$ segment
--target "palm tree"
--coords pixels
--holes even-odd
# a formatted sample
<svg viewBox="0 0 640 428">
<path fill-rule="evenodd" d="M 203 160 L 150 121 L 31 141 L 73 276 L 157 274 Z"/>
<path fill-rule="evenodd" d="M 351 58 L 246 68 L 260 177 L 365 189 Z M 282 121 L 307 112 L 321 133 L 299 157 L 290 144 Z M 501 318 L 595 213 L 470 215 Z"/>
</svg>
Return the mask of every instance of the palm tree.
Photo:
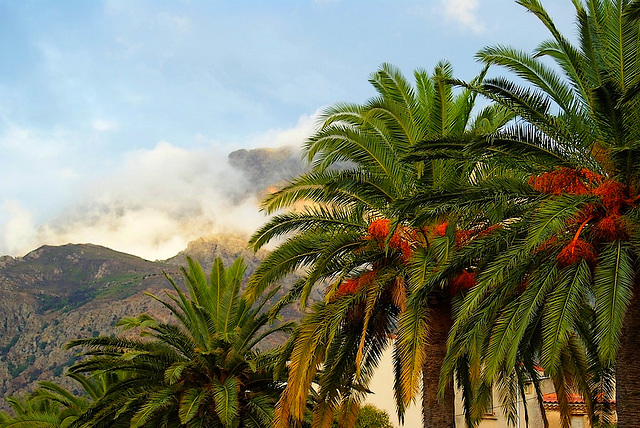
<svg viewBox="0 0 640 428">
<path fill-rule="evenodd" d="M 489 131 L 501 126 L 510 117 L 490 106 L 471 120 L 475 96 L 468 90 L 456 95 L 445 81 L 453 76 L 449 63 L 439 63 L 432 77 L 422 70 L 415 71 L 415 89 L 395 67 L 385 64 L 370 79 L 379 95 L 364 104 L 339 104 L 326 110 L 319 129 L 305 144 L 304 151 L 314 168 L 265 200 L 264 209 L 268 214 L 285 208 L 289 211 L 275 216 L 254 234 L 250 242 L 256 250 L 276 238 L 287 238 L 263 262 L 248 283 L 254 296 L 284 276 L 304 267 L 306 272 L 286 300 L 300 299 L 304 307 L 312 287 L 330 282 L 325 301 L 315 304 L 290 342 L 289 380 L 279 406 L 279 422 L 283 426 L 303 418 L 307 395 L 320 363 L 324 368 L 318 378 L 320 403 L 316 408 L 314 424 L 323 427 L 331 421 L 331 413 L 339 406 L 346 407 L 353 420 L 359 402 L 367 390 L 368 380 L 396 328 L 409 288 L 407 269 L 411 255 L 420 242 L 427 242 L 423 232 L 403 226 L 393 206 L 394 201 L 413 193 L 418 179 L 438 183 L 442 188 L 465 172 L 448 161 L 406 162 L 405 157 L 417 142 L 430 137 L 462 134 L 473 128 Z M 453 393 L 449 393 L 444 401 L 438 399 L 425 381 L 425 426 L 454 426 Z M 432 331 L 442 331 L 445 337 L 450 326 L 450 301 L 446 292 L 443 303 L 435 305 L 431 322 Z M 397 405 L 400 415 L 413 396 L 401 393 L 399 377 L 397 387 Z M 435 359 L 433 365 L 425 365 L 425 379 L 437 378 L 440 367 Z M 445 341 L 433 342 L 433 349 L 443 348 Z M 395 352 L 396 366 L 401 355 Z"/>
<path fill-rule="evenodd" d="M 38 387 L 32 392 L 23 397 L 11 396 L 6 399 L 13 411 L 14 417 L 0 411 L 0 427 L 5 428 L 64 428 L 72 426 L 90 406 L 92 402 L 97 400 L 104 395 L 110 376 L 101 376 L 96 379 L 88 378 L 80 374 L 68 374 L 71 378 L 77 381 L 83 388 L 85 395 L 78 396 L 58 385 L 47 381 L 39 382 Z M 126 426 L 111 421 L 108 425 L 92 425 L 96 427 L 122 427 Z"/>
<path fill-rule="evenodd" d="M 169 310 L 177 322 L 161 322 L 145 314 L 132 318 L 126 318 L 118 323 L 126 329 L 135 328 L 139 330 L 140 339 L 121 337 L 100 337 L 74 340 L 66 346 L 86 348 L 83 355 L 88 357 L 69 368 L 72 373 L 121 373 L 123 378 L 108 389 L 77 422 L 76 426 L 122 419 L 128 419 L 131 427 L 152 426 L 237 427 L 270 427 L 275 403 L 281 390 L 281 382 L 274 381 L 273 368 L 278 349 L 260 353 L 257 347 L 263 339 L 278 331 L 288 331 L 292 325 L 288 322 L 275 327 L 268 326 L 270 316 L 276 316 L 264 310 L 264 306 L 277 290 L 273 290 L 256 303 L 240 291 L 245 265 L 240 258 L 230 268 L 225 269 L 220 259 L 215 259 L 208 279 L 198 263 L 188 258 L 188 270 L 181 268 L 189 294 L 187 296 L 169 276 L 176 295 L 167 293 L 168 299 L 152 296 Z"/>
<path fill-rule="evenodd" d="M 487 79 L 479 85 L 466 85 L 512 111 L 519 118 L 510 130 L 468 142 L 463 151 L 468 157 L 504 164 L 519 171 L 526 179 L 479 184 L 458 195 L 457 201 L 448 201 L 446 206 L 470 207 L 500 201 L 509 207 L 520 206 L 526 208 L 510 218 L 494 243 L 461 252 L 457 260 L 474 258 L 485 261 L 478 285 L 468 294 L 453 331 L 452 344 L 461 343 L 491 324 L 486 346 L 485 370 L 491 380 L 502 366 L 510 366 L 525 344 L 540 341 L 540 361 L 546 372 L 555 377 L 558 389 L 567 387 L 559 381 L 566 359 L 572 359 L 575 369 L 591 364 L 600 370 L 593 379 L 577 379 L 594 391 L 593 406 L 608 393 L 606 381 L 607 368 L 615 364 L 618 427 L 636 426 L 640 413 L 640 361 L 634 356 L 640 342 L 640 279 L 638 275 L 640 171 L 635 167 L 640 160 L 640 104 L 640 28 L 636 17 L 639 3 L 624 0 L 574 1 L 579 44 L 573 45 L 558 30 L 538 0 L 517 1 L 536 16 L 552 35 L 531 54 L 502 46 L 484 48 L 477 56 L 486 63 L 504 67 L 526 81 L 526 88 L 505 78 Z M 580 346 L 595 351 L 596 360 L 580 360 Z M 433 203 L 435 199 L 427 195 L 420 203 Z M 452 150 L 457 146 L 442 144 L 440 150 Z M 555 61 L 555 68 L 545 60 Z"/>
<path fill-rule="evenodd" d="M 4 413 L 0 413 L 0 427 L 5 428 L 25 428 L 29 427 L 42 428 L 60 428 L 68 425 L 75 415 L 71 414 L 62 407 L 59 402 L 42 397 L 39 393 L 42 389 L 38 388 L 32 393 L 24 397 L 11 396 L 7 398 L 7 402 L 13 410 L 14 416 Z M 74 396 L 67 391 L 64 391 L 70 400 L 79 401 L 83 399 Z M 88 407 L 88 403 L 82 400 L 83 407 Z"/>
</svg>

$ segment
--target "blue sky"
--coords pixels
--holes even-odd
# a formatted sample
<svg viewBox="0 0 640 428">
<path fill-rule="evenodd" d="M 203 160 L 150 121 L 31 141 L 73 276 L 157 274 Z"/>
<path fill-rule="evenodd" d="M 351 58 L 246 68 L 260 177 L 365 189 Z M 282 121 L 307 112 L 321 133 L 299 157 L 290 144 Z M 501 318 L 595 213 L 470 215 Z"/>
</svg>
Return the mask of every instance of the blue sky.
<svg viewBox="0 0 640 428">
<path fill-rule="evenodd" d="M 223 189 L 243 184 L 225 164 L 226 156 L 232 149 L 298 144 L 313 130 L 315 113 L 337 101 L 361 102 L 374 94 L 366 78 L 384 61 L 398 66 L 408 77 L 416 67 L 431 70 L 440 59 L 450 60 L 458 77 L 469 80 L 481 69 L 472 56 L 483 46 L 501 43 L 529 50 L 547 36 L 539 23 L 512 0 L 396 0 L 128 1 L 30 1 L 0 0 L 0 157 L 0 254 L 20 255 L 45 243 L 92 242 L 151 258 L 165 258 L 182 249 L 188 240 L 210 233 L 250 231 L 263 221 L 253 200 L 230 208 Z M 570 0 L 548 0 L 543 2 L 562 30 L 571 35 L 573 10 Z"/>
</svg>

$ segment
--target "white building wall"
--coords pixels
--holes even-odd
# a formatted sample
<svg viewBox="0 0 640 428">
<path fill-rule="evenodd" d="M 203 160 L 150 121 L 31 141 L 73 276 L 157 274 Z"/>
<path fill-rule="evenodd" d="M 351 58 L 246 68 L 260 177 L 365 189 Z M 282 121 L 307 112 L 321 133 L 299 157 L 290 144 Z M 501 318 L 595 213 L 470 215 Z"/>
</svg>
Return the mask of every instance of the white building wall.
<svg viewBox="0 0 640 428">
<path fill-rule="evenodd" d="M 388 412 L 395 427 L 401 427 L 396 414 L 393 386 L 394 381 L 392 355 L 392 351 L 390 347 L 384 354 L 377 370 L 372 379 L 370 388 L 373 393 L 368 396 L 366 402 Z M 527 405 L 529 410 L 529 428 L 539 428 L 543 427 L 541 416 L 533 388 L 532 387 L 526 396 L 526 403 L 520 402 L 520 408 L 521 422 L 519 428 L 525 428 L 524 415 L 524 406 Z M 492 415 L 487 415 L 478 428 L 510 428 L 502 411 L 499 395 L 494 390 L 494 410 Z M 422 428 L 421 409 L 421 402 L 413 404 L 406 413 L 404 427 L 415 428 Z M 457 398 L 456 403 L 456 426 L 460 428 L 464 427 L 464 417 L 461 402 Z M 552 384 L 543 384 L 543 393 L 553 392 Z M 553 419 L 552 415 L 548 415 L 551 423 Z"/>
</svg>

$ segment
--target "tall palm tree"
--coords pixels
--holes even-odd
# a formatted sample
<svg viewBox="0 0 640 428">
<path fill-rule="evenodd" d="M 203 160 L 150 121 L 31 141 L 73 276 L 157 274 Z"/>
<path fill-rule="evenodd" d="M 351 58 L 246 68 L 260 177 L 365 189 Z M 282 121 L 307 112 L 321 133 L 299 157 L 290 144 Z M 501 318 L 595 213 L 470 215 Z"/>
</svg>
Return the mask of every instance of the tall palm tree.
<svg viewBox="0 0 640 428">
<path fill-rule="evenodd" d="M 76 426 L 86 423 L 92 425 L 110 420 L 128 419 L 131 427 L 153 426 L 234 427 L 271 427 L 275 402 L 281 390 L 281 382 L 274 381 L 273 368 L 277 350 L 259 352 L 257 347 L 263 339 L 278 331 L 289 331 L 291 324 L 287 323 L 274 327 L 268 326 L 271 314 L 265 310 L 264 306 L 277 289 L 255 302 L 240 288 L 246 265 L 239 258 L 230 268 L 225 269 L 220 259 L 215 259 L 208 279 L 198 263 L 188 258 L 188 270 L 181 268 L 189 295 L 184 294 L 177 284 L 169 277 L 176 294 L 167 293 L 168 299 L 152 296 L 170 311 L 176 322 L 161 322 L 145 314 L 132 318 L 125 318 L 119 324 L 126 329 L 135 328 L 139 330 L 140 340 L 123 337 L 101 337 L 73 340 L 67 347 L 83 347 L 86 358 L 71 367 L 70 372 L 94 374 L 109 372 L 122 373 L 124 378 L 110 387 L 77 422 Z"/>
<path fill-rule="evenodd" d="M 595 364 L 601 371 L 593 378 L 600 400 L 605 393 L 607 368 L 615 364 L 618 427 L 636 426 L 640 413 L 640 363 L 635 354 L 640 344 L 639 207 L 640 172 L 636 166 L 640 160 L 640 108 L 638 95 L 640 86 L 640 27 L 637 19 L 638 3 L 624 0 L 574 1 L 578 39 L 576 46 L 560 33 L 538 0 L 517 1 L 536 16 L 548 30 L 552 39 L 543 42 L 532 54 L 502 46 L 484 48 L 477 56 L 487 64 L 500 65 L 525 80 L 528 86 L 520 86 L 505 78 L 487 79 L 479 85 L 466 85 L 512 111 L 519 119 L 509 131 L 472 141 L 463 149 L 469 157 L 501 162 L 524 172 L 525 179 L 491 186 L 480 184 L 464 193 L 453 205 L 464 207 L 498 200 L 528 208 L 510 219 L 494 244 L 460 253 L 460 259 L 474 257 L 486 260 L 478 285 L 467 297 L 453 332 L 452 343 L 463 340 L 493 321 L 488 337 L 486 369 L 490 379 L 505 362 L 512 362 L 522 346 L 539 336 L 541 363 L 547 373 L 560 376 L 565 359 L 574 357 L 576 365 Z M 580 345 L 595 351 L 597 360 L 581 361 L 573 351 Z M 421 203 L 434 202 L 428 196 Z M 468 332 L 470 322 L 477 327 Z"/>
<path fill-rule="evenodd" d="M 439 63 L 432 76 L 421 70 L 414 73 L 416 83 L 414 88 L 396 68 L 385 64 L 370 79 L 379 95 L 364 104 L 338 104 L 325 111 L 319 130 L 306 142 L 304 149 L 312 169 L 266 199 L 263 207 L 269 214 L 285 208 L 287 212 L 275 216 L 254 234 L 250 242 L 256 250 L 276 238 L 286 238 L 263 262 L 248 284 L 255 296 L 285 275 L 304 267 L 303 277 L 289 295 L 288 300 L 300 299 L 304 306 L 313 287 L 329 282 L 326 299 L 314 305 L 290 343 L 291 359 L 288 384 L 280 401 L 279 414 L 281 426 L 302 419 L 308 392 L 319 365 L 324 365 L 319 378 L 320 405 L 316 407 L 315 426 L 324 426 L 331 421 L 330 413 L 340 405 L 355 409 L 367 389 L 368 380 L 385 347 L 390 343 L 409 288 L 407 269 L 411 255 L 421 241 L 425 240 L 423 231 L 404 227 L 393 205 L 394 201 L 412 194 L 419 178 L 444 187 L 465 172 L 449 161 L 405 162 L 406 155 L 417 142 L 434 136 L 461 135 L 473 128 L 489 131 L 501 126 L 510 116 L 492 107 L 485 108 L 473 121 L 472 111 L 476 97 L 468 90 L 455 95 L 446 80 L 453 76 L 449 63 Z M 454 426 L 453 391 L 442 401 L 427 387 L 432 382 L 425 382 L 424 414 L 425 426 Z M 442 293 L 442 304 L 435 305 L 430 324 L 433 331 L 442 331 L 445 338 L 451 324 L 448 294 Z M 432 364 L 425 364 L 425 379 L 437 379 L 440 367 L 436 359 Z M 397 404 L 400 415 L 413 396 L 401 393 L 398 381 Z M 430 341 L 435 355 L 440 355 L 445 341 Z M 400 354 L 395 352 L 398 368 Z"/>
<path fill-rule="evenodd" d="M 445 195 L 429 187 L 398 206 L 427 206 L 414 218 L 421 219 L 442 211 L 450 212 L 451 223 L 441 237 L 435 237 L 431 245 L 414 259 L 412 274 L 417 277 L 413 291 L 407 300 L 407 308 L 400 318 L 399 338 L 401 345 L 403 378 L 409 381 L 405 387 L 415 386 L 425 357 L 421 345 L 429 333 L 425 321 L 429 311 L 428 302 L 432 293 L 444 286 L 468 281 L 464 302 L 454 302 L 456 322 L 449 343 L 449 353 L 443 364 L 440 391 L 451 383 L 453 373 L 458 372 L 458 383 L 470 391 L 481 392 L 479 397 L 464 396 L 468 406 L 475 404 L 471 417 L 478 417 L 492 385 L 503 389 L 503 409 L 514 422 L 517 415 L 517 397 L 525 395 L 524 384 L 533 381 L 541 405 L 543 393 L 539 387 L 542 314 L 536 311 L 540 302 L 531 299 L 542 299 L 536 277 L 528 270 L 539 269 L 541 274 L 551 274 L 547 262 L 556 260 L 546 251 L 537 251 L 532 258 L 523 261 L 524 242 L 530 222 L 524 222 L 539 208 L 540 196 L 523 180 L 521 170 L 478 178 L 458 188 L 453 188 Z M 552 376 L 560 397 L 566 398 L 565 390 L 573 379 L 584 381 L 576 387 L 587 394 L 594 389 L 586 383 L 589 364 L 598 367 L 598 361 L 588 361 L 585 352 L 594 350 L 591 331 L 592 309 L 585 294 L 573 310 L 577 324 L 564 343 L 557 344 L 560 357 L 553 369 L 547 369 L 546 374 Z M 496 332 L 517 331 L 519 341 L 511 342 L 514 337 L 497 342 L 486 330 Z M 512 312 L 500 313 L 501 305 L 524 296 L 517 314 Z M 524 310 L 531 318 L 521 325 L 518 321 Z M 443 253 L 445 257 L 433 257 L 428 250 Z M 568 402 L 562 404 L 563 415 L 568 416 Z M 477 372 L 465 372 L 464 366 L 469 366 Z M 448 151 L 455 147 L 446 142 Z M 500 352 L 498 359 L 492 352 Z"/>
</svg>

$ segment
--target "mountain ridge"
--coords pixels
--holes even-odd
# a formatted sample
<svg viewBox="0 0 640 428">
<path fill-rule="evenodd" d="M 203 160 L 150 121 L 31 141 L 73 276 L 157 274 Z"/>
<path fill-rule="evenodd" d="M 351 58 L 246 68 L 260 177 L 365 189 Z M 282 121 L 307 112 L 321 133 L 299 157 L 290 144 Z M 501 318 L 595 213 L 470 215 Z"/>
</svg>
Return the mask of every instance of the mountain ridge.
<svg viewBox="0 0 640 428">
<path fill-rule="evenodd" d="M 68 244 L 57 246 L 44 245 L 20 257 L 0 256 L 0 398 L 0 407 L 5 408 L 4 398 L 9 395 L 31 390 L 39 380 L 53 380 L 73 390 L 77 386 L 63 376 L 66 367 L 75 360 L 75 350 L 64 350 L 64 344 L 75 338 L 117 334 L 115 323 L 123 317 L 147 313 L 162 320 L 167 320 L 169 315 L 161 305 L 144 293 L 160 294 L 171 287 L 164 275 L 170 275 L 180 285 L 182 278 L 179 267 L 185 265 L 186 254 L 200 262 L 207 271 L 214 258 L 219 256 L 227 266 L 238 257 L 242 257 L 247 265 L 247 276 L 254 271 L 266 253 L 262 251 L 254 253 L 243 238 L 226 235 L 210 235 L 192 241 L 185 249 L 175 256 L 163 261 L 152 261 L 94 244 Z M 289 307 L 283 314 L 285 319 L 299 319 L 302 314 L 297 307 Z M 292 284 L 290 280 L 284 283 L 285 289 Z"/>
</svg>

